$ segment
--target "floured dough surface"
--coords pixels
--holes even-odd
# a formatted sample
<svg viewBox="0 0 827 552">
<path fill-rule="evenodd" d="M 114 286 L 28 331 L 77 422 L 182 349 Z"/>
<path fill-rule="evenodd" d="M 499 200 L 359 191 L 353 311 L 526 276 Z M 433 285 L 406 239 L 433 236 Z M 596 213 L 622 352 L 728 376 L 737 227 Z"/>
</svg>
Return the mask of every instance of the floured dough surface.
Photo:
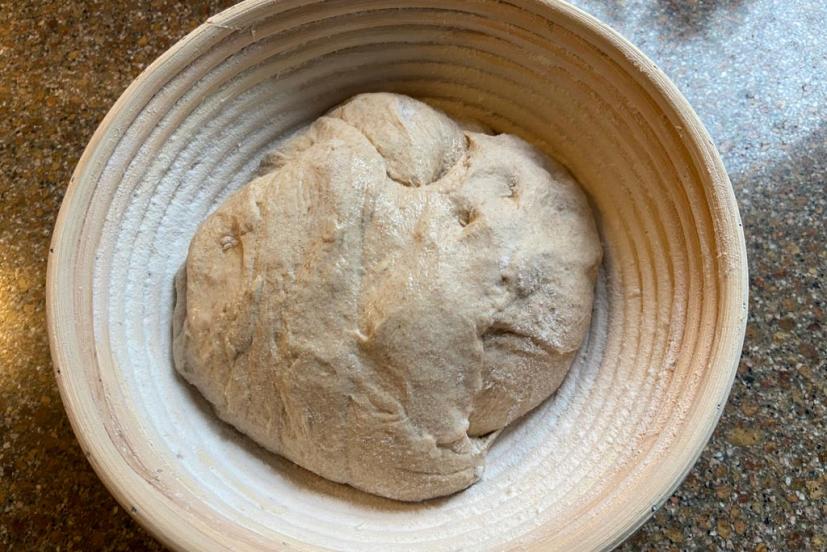
<svg viewBox="0 0 827 552">
<path fill-rule="evenodd" d="M 176 282 L 177 298 L 173 328 L 175 367 L 212 403 L 219 416 L 268 449 L 324 477 L 386 497 L 414 501 L 453 493 L 474 483 L 482 474 L 486 450 L 501 428 L 538 405 L 559 387 L 588 329 L 601 247 L 587 200 L 568 172 L 517 137 L 465 131 L 445 115 L 409 97 L 381 93 L 360 95 L 328 113 L 265 159 L 258 177 L 227 199 L 198 229 Z"/>
</svg>

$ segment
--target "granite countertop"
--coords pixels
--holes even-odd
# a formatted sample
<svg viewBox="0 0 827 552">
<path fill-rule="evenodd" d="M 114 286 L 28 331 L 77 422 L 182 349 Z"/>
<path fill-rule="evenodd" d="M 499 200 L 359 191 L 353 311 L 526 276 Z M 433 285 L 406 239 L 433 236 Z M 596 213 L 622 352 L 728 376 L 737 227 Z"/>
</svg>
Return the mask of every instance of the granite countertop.
<svg viewBox="0 0 827 552">
<path fill-rule="evenodd" d="M 727 164 L 741 209 L 750 261 L 751 306 L 745 346 L 730 400 L 709 445 L 680 489 L 621 549 L 824 550 L 827 546 L 827 452 L 825 296 L 827 256 L 827 39 L 824 34 L 827 6 L 822 0 L 787 2 L 764 0 L 639 0 L 617 1 L 579 0 L 574 2 L 612 25 L 649 55 L 672 77 L 707 125 Z M 53 376 L 45 326 L 44 285 L 48 245 L 58 208 L 75 164 L 101 118 L 133 78 L 172 43 L 232 1 L 105 0 L 0 0 L 0 413 L 0 549 L 161 549 L 108 494 L 84 459 L 64 413 Z"/>
</svg>

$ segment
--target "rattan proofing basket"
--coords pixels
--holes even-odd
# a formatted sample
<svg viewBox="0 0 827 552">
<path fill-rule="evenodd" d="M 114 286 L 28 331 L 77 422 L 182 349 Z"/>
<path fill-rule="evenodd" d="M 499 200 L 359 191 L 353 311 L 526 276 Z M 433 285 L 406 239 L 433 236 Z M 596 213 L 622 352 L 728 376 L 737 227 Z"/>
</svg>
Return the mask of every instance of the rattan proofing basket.
<svg viewBox="0 0 827 552">
<path fill-rule="evenodd" d="M 249 0 L 207 21 L 151 65 L 124 93 L 93 136 L 73 176 L 56 225 L 48 271 L 48 320 L 57 379 L 74 430 L 95 470 L 125 508 L 160 539 L 174 548 L 200 550 L 539 550 L 605 549 L 617 544 L 648 518 L 682 480 L 709 438 L 727 398 L 740 353 L 746 317 L 747 285 L 745 248 L 738 211 L 728 178 L 711 140 L 684 98 L 655 65 L 611 29 L 563 2 L 530 0 L 359 1 Z M 214 418 L 208 406 L 174 374 L 169 346 L 174 277 L 199 222 L 231 192 L 246 182 L 271 144 L 355 93 L 380 90 L 407 93 L 455 115 L 476 118 L 498 131 L 519 134 L 568 166 L 588 193 L 598 215 L 606 254 L 591 333 L 564 385 L 556 395 L 505 433 L 492 449 L 483 481 L 456 495 L 419 504 L 395 503 L 323 480 L 256 447 Z"/>
</svg>

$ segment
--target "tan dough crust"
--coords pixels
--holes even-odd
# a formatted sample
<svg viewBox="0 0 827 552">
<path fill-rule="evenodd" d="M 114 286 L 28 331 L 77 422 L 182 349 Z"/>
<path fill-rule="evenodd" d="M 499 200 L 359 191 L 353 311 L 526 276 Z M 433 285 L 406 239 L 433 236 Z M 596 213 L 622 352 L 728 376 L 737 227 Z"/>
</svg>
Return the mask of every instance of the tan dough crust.
<svg viewBox="0 0 827 552">
<path fill-rule="evenodd" d="M 187 263 L 178 278 L 174 329 L 175 368 L 211 402 L 219 416 L 266 448 L 326 478 L 391 498 L 413 501 L 454 493 L 476 482 L 482 474 L 486 450 L 501 428 L 535 407 L 559 387 L 588 329 L 601 246 L 586 198 L 568 172 L 517 137 L 465 131 L 445 115 L 409 97 L 381 93 L 357 96 L 320 119 L 263 161 L 261 175 L 233 195 L 201 225 L 191 243 Z"/>
</svg>

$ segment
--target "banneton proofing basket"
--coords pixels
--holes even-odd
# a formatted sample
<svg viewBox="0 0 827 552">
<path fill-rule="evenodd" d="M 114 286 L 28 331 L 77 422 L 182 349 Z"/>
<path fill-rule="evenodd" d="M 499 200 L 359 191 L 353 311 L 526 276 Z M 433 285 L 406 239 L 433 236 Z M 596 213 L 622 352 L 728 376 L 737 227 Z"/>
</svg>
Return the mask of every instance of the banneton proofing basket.
<svg viewBox="0 0 827 552">
<path fill-rule="evenodd" d="M 670 495 L 696 460 L 720 416 L 734 376 L 745 327 L 747 292 L 745 247 L 736 204 L 725 170 L 707 133 L 683 97 L 650 60 L 606 26 L 563 2 L 447 0 L 274 1 L 249 0 L 207 21 L 151 65 L 125 92 L 97 130 L 77 167 L 58 217 L 48 271 L 48 312 L 52 351 L 63 400 L 79 441 L 99 476 L 129 512 L 165 543 L 179 549 L 392 550 L 606 549 L 622 541 Z M 410 94 L 459 117 L 478 119 L 498 131 L 519 134 L 568 166 L 588 192 L 599 218 L 606 253 L 590 336 L 559 393 L 504 433 L 491 451 L 482 481 L 457 495 L 418 504 L 391 502 L 322 479 L 264 451 L 215 418 L 207 404 L 174 374 L 171 358 L 172 282 L 198 224 L 229 194 L 249 180 L 263 155 L 281 138 L 355 93 L 382 90 Z"/>
</svg>

